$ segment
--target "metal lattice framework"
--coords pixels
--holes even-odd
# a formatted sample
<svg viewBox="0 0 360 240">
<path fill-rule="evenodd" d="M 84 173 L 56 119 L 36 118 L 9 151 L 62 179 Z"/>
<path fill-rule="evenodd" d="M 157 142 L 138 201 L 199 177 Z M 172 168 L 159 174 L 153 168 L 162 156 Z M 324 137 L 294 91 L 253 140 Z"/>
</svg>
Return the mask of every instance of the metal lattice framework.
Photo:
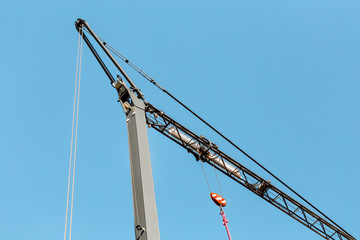
<svg viewBox="0 0 360 240">
<path fill-rule="evenodd" d="M 144 183 L 147 189 L 153 191 L 153 187 L 151 174 L 150 155 L 147 149 L 148 147 L 146 142 L 142 142 L 141 150 L 138 146 L 139 139 L 147 140 L 146 129 L 141 129 L 141 134 L 135 131 L 138 127 L 143 128 L 145 124 L 144 114 L 145 115 L 147 124 L 181 146 L 194 156 L 197 161 L 202 161 L 211 165 L 235 181 L 310 229 L 326 239 L 341 240 L 345 239 L 350 240 L 356 240 L 338 225 L 328 218 L 312 205 L 300 196 L 297 195 L 325 217 L 333 223 L 326 220 L 277 188 L 267 181 L 245 167 L 223 152 L 219 150 L 218 146 L 214 144 L 204 137 L 197 135 L 180 124 L 168 116 L 162 111 L 157 109 L 147 102 L 141 92 L 125 72 L 110 52 L 115 54 L 127 63 L 129 63 L 129 61 L 112 48 L 95 34 L 86 21 L 82 19 L 78 19 L 75 24 L 77 30 L 80 34 L 109 79 L 112 85 L 117 91 L 119 95 L 119 101 L 122 105 L 127 117 L 128 129 L 131 133 L 129 139 L 129 146 L 131 151 L 130 158 L 135 167 L 140 167 L 131 173 L 134 179 L 140 176 L 148 176 L 149 178 L 136 180 L 133 185 L 134 203 L 134 216 L 140 215 L 139 221 L 135 221 L 136 239 L 160 239 L 157 222 L 156 205 L 151 199 L 145 199 L 143 196 L 143 186 L 139 183 Z M 119 75 L 116 80 L 100 57 L 83 30 L 90 34 L 130 85 L 128 88 L 125 83 Z M 163 88 L 140 69 L 131 63 L 130 66 L 189 111 L 200 119 L 202 119 L 193 112 Z M 138 210 L 138 205 L 146 205 L 148 210 L 142 209 Z M 149 217 L 150 220 L 144 221 L 145 217 Z M 150 226 L 145 226 L 147 221 Z M 144 171 L 141 175 L 138 173 Z M 143 174 L 146 170 L 147 174 Z M 272 176 L 279 180 L 276 176 Z"/>
<path fill-rule="evenodd" d="M 153 128 L 178 144 L 194 155 L 196 159 L 208 163 L 226 175 L 271 204 L 326 239 L 343 240 L 341 239 L 356 240 L 344 232 L 295 200 L 259 176 L 245 167 L 223 152 L 214 144 L 205 138 L 197 135 L 180 124 L 168 116 L 162 111 L 157 109 L 148 103 L 145 110 L 147 122 L 148 126 Z"/>
</svg>

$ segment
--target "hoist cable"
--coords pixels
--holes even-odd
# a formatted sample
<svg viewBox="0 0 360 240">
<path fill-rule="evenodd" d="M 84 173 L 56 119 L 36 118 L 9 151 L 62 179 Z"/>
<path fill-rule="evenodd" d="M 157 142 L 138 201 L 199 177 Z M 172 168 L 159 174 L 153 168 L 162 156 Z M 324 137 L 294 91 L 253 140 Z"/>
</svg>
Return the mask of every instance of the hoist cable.
<svg viewBox="0 0 360 240">
<path fill-rule="evenodd" d="M 207 185 L 210 193 L 211 193 L 211 189 L 208 181 L 204 167 L 202 162 L 200 159 L 200 165 L 201 163 L 202 170 L 204 174 Z"/>
<path fill-rule="evenodd" d="M 224 197 L 222 189 L 218 175 L 218 173 L 216 172 L 218 172 L 216 168 L 215 169 L 215 165 L 212 161 L 212 165 L 216 176 L 220 191 L 222 197 Z"/>
<path fill-rule="evenodd" d="M 67 196 L 66 208 L 65 225 L 64 236 L 64 240 L 66 240 L 67 233 L 68 217 L 69 196 L 70 188 L 71 176 L 72 160 L 73 146 L 74 132 L 75 120 L 76 104 L 77 94 L 78 76 L 79 56 L 80 46 L 81 36 L 79 32 L 78 44 L 77 55 L 77 62 L 76 71 L 74 96 L 73 107 L 72 129 L 71 134 L 71 144 L 70 148 L 69 167 L 68 179 Z"/>
<path fill-rule="evenodd" d="M 82 49 L 82 37 L 80 33 L 79 34 L 77 57 L 76 75 L 75 82 L 74 100 L 73 109 L 72 129 L 71 138 L 70 157 L 69 164 L 68 183 L 67 194 L 67 198 L 65 220 L 64 240 L 66 240 L 67 234 L 68 217 L 69 207 L 69 199 L 71 176 L 72 175 L 72 183 L 71 200 L 71 204 L 69 230 L 69 240 L 71 240 L 72 226 L 73 207 L 75 179 L 76 154 L 77 146 L 78 121 L 79 109 L 80 82 L 81 74 Z M 74 129 L 75 131 L 75 138 L 74 135 Z M 73 160 L 73 167 L 72 164 L 72 158 Z M 71 173 L 73 169 L 72 174 Z"/>
<path fill-rule="evenodd" d="M 75 133 L 75 137 L 74 156 L 72 182 L 72 197 L 71 201 L 70 220 L 69 239 L 70 240 L 71 240 L 72 232 L 72 225 L 73 209 L 74 195 L 75 179 L 75 175 L 77 151 L 77 143 L 78 129 L 79 109 L 80 88 L 81 77 L 82 57 L 82 45 L 83 41 L 81 41 L 80 46 L 80 53 L 79 70 L 78 85 L 77 104 L 76 122 Z"/>
<path fill-rule="evenodd" d="M 288 189 L 301 199 L 327 219 L 335 225 L 340 229 L 350 236 L 352 236 L 348 232 L 341 227 L 326 215 L 307 200 L 289 186 L 286 183 L 276 176 L 261 164 L 253 158 L 243 150 L 235 144 L 228 138 L 202 118 L 183 103 L 170 93 L 153 79 L 138 67 L 125 57 L 107 43 L 100 38 L 104 45 L 113 53 L 126 63 L 137 72 L 154 85 L 162 91 L 164 92 L 175 101 L 183 107 L 202 122 L 219 135 L 234 147 L 242 153 L 251 160 L 262 169 L 273 177 Z"/>
</svg>

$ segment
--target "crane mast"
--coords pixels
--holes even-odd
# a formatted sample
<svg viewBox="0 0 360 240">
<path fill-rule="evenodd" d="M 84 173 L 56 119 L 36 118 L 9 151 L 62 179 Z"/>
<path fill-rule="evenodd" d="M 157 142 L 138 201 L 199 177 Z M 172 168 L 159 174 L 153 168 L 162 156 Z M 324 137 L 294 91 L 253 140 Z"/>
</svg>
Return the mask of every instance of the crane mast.
<svg viewBox="0 0 360 240">
<path fill-rule="evenodd" d="M 125 114 L 128 128 L 133 194 L 135 226 L 136 239 L 147 240 L 156 240 L 160 239 L 156 209 L 155 197 L 151 169 L 151 164 L 147 139 L 146 125 L 156 130 L 182 147 L 194 156 L 196 160 L 208 163 L 230 178 L 305 226 L 318 234 L 325 239 L 342 240 L 356 240 L 352 236 L 336 225 L 328 221 L 293 198 L 288 195 L 268 181 L 259 176 L 220 150 L 218 146 L 207 139 L 194 133 L 146 101 L 140 90 L 136 86 L 108 50 L 105 43 L 95 34 L 85 20 L 78 19 L 75 24 L 77 29 L 106 74 L 109 78 L 112 86 L 116 89 Z M 99 56 L 84 32 L 83 28 L 93 37 L 120 72 L 130 86 L 129 88 L 119 75 L 116 80 Z"/>
<path fill-rule="evenodd" d="M 133 199 L 134 221 L 134 227 L 136 240 L 160 240 L 160 236 L 154 188 L 148 140 L 145 116 L 145 106 L 144 99 L 142 95 L 130 78 L 105 47 L 96 34 L 92 30 L 86 21 L 79 18 L 75 25 L 80 34 L 109 78 L 112 85 L 117 91 L 119 96 L 119 101 L 122 105 L 126 118 L 128 133 L 129 150 L 130 160 Z M 130 89 L 125 83 L 119 75 L 116 80 L 112 75 L 100 57 L 83 31 L 84 27 L 98 43 L 126 80 L 130 85 Z"/>
</svg>

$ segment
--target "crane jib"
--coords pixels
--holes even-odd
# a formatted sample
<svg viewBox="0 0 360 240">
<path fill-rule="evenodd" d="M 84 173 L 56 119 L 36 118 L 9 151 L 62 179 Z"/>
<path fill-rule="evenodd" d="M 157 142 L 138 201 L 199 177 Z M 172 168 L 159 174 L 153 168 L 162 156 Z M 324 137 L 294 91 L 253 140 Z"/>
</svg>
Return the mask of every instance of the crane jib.
<svg viewBox="0 0 360 240">
<path fill-rule="evenodd" d="M 164 112 L 157 109 L 149 103 L 146 107 L 146 116 L 148 126 L 153 128 L 178 144 L 194 155 L 197 159 L 212 165 L 218 170 L 234 180 L 243 186 L 307 227 L 326 239 L 342 239 L 354 240 L 356 239 L 344 232 L 309 209 L 274 186 L 268 181 L 265 180 L 236 161 L 218 149 L 218 146 L 212 143 L 205 138 L 197 135 L 168 116 Z"/>
</svg>

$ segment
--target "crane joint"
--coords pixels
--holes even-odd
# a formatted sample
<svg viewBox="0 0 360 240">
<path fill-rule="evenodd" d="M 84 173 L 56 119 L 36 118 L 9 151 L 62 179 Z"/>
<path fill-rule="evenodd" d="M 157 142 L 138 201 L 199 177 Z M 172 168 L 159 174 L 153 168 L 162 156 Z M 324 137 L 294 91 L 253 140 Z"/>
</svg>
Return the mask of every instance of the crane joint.
<svg viewBox="0 0 360 240">
<path fill-rule="evenodd" d="M 261 183 L 257 184 L 254 186 L 255 188 L 256 193 L 261 196 L 263 196 L 265 192 L 269 189 L 270 185 L 268 185 L 272 182 L 269 180 L 265 181 L 264 179 Z"/>
<path fill-rule="evenodd" d="M 200 145 L 200 146 L 198 150 L 201 159 L 204 163 L 207 159 L 209 154 L 209 150 L 212 148 L 217 148 L 217 145 L 213 143 L 209 140 L 203 136 L 200 136 L 200 139 L 203 140 L 204 145 Z"/>
<path fill-rule="evenodd" d="M 126 84 L 118 74 L 116 81 L 112 83 L 112 85 L 117 91 L 119 99 L 118 100 L 121 104 L 125 113 L 125 114 L 129 113 L 133 106 L 134 105 L 132 100 L 131 97 L 130 90 L 126 85 Z"/>
</svg>

